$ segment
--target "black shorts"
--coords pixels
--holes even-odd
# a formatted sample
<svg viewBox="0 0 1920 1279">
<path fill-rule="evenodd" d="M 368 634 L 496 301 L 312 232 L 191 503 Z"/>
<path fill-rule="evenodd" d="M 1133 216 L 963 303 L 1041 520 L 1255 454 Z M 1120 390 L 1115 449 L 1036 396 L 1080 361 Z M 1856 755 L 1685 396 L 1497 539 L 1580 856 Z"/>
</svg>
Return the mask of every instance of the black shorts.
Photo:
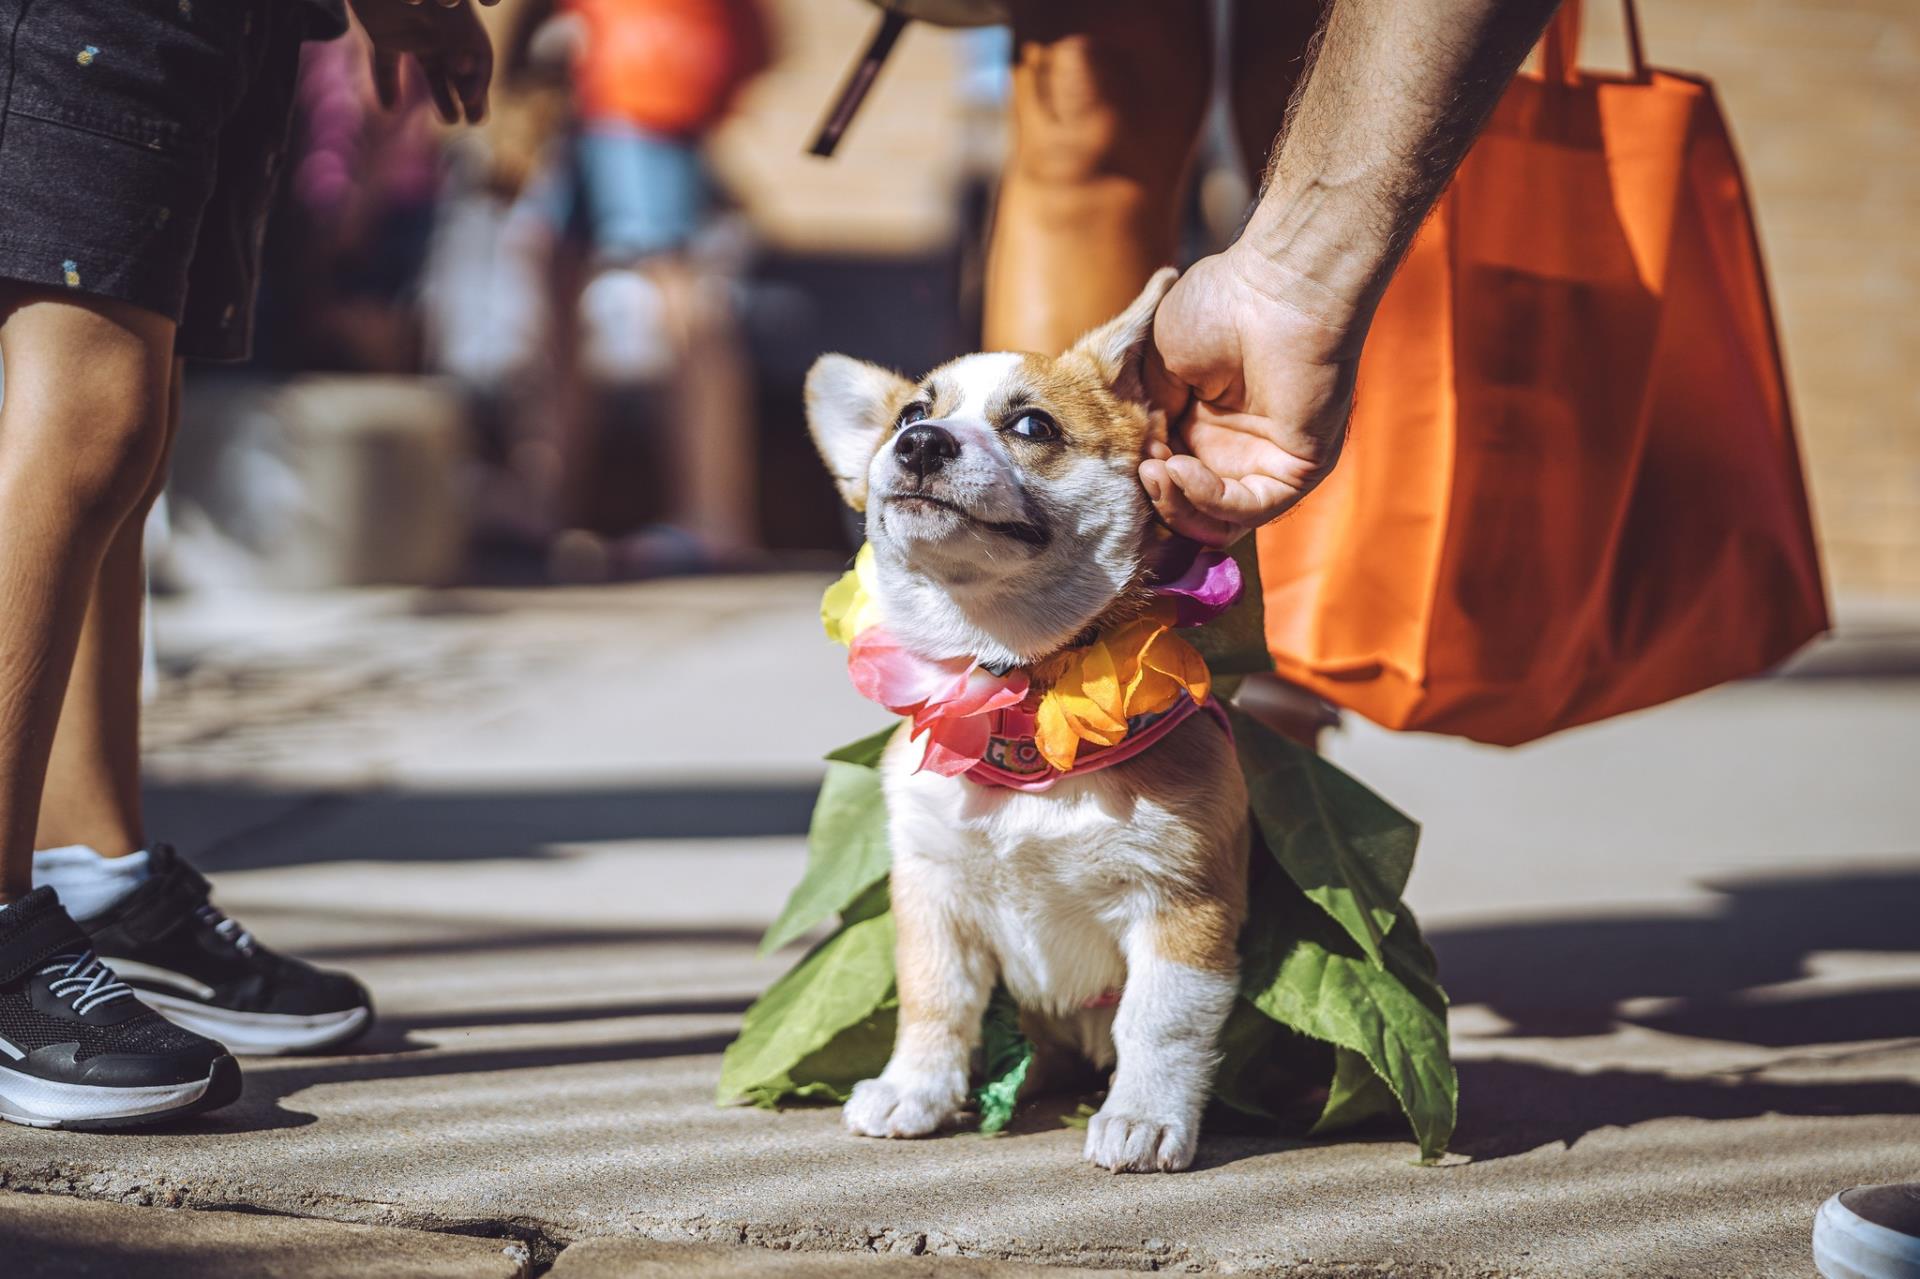
<svg viewBox="0 0 1920 1279">
<path fill-rule="evenodd" d="M 177 354 L 190 359 L 237 360 L 248 356 L 264 222 L 285 153 L 301 43 L 314 25 L 314 9 L 288 0 L 0 0 L 0 278 L 118 299 L 177 320 Z"/>
</svg>

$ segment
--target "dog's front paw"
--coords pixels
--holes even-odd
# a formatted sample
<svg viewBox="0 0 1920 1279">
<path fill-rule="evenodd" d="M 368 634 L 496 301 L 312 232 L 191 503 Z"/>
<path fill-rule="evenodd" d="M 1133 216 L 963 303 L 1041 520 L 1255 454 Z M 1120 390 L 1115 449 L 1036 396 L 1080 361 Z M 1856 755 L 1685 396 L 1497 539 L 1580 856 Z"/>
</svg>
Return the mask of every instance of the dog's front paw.
<svg viewBox="0 0 1920 1279">
<path fill-rule="evenodd" d="M 920 1137 L 934 1132 L 957 1117 L 965 1098 L 965 1077 L 958 1075 L 899 1081 L 876 1077 L 857 1084 L 843 1109 L 844 1123 L 853 1134 L 872 1137 L 903 1138 Z"/>
<path fill-rule="evenodd" d="M 1109 1104 L 1089 1120 L 1083 1159 L 1114 1172 L 1169 1172 L 1187 1169 L 1194 1159 L 1198 1139 L 1198 1123 L 1187 1119 L 1166 1119 L 1120 1110 Z"/>
</svg>

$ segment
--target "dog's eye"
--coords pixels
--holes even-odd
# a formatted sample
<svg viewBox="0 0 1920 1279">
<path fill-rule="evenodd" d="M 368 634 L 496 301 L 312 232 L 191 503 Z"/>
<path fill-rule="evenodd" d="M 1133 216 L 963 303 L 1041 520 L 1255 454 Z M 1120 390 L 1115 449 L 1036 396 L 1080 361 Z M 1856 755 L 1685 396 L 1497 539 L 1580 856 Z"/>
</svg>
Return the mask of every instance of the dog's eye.
<svg viewBox="0 0 1920 1279">
<path fill-rule="evenodd" d="M 1012 434 L 1029 440 L 1044 441 L 1058 440 L 1062 434 L 1056 423 L 1045 414 L 1031 411 L 1024 413 L 1011 424 L 1010 430 Z"/>
<path fill-rule="evenodd" d="M 898 431 L 926 419 L 928 415 L 928 406 L 923 403 L 916 402 L 908 405 L 900 414 L 894 429 Z"/>
</svg>

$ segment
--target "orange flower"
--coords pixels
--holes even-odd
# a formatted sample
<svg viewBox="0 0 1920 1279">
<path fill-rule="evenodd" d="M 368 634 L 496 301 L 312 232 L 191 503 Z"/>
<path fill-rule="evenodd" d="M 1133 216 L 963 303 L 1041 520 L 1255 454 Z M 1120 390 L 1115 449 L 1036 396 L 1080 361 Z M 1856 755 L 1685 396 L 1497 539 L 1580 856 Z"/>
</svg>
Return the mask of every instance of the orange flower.
<svg viewBox="0 0 1920 1279">
<path fill-rule="evenodd" d="M 1125 739 L 1131 718 L 1169 710 L 1183 694 L 1203 702 L 1210 690 L 1210 674 L 1200 654 L 1173 630 L 1177 610 L 1172 602 L 1159 602 L 1140 616 L 1096 638 L 1092 643 L 1056 656 L 1035 671 L 1048 686 L 1036 710 L 1035 744 L 1048 763 L 1062 772 L 1072 768 L 1082 742 L 1109 748 Z"/>
</svg>

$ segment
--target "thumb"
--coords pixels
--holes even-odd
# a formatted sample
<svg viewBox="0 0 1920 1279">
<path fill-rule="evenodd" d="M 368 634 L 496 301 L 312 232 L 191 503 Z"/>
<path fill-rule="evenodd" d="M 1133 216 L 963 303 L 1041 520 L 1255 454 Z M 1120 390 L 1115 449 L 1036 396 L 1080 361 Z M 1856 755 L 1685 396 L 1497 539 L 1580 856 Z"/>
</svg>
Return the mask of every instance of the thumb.
<svg viewBox="0 0 1920 1279">
<path fill-rule="evenodd" d="M 1299 499 L 1301 491 L 1269 475 L 1250 473 L 1238 477 L 1221 475 L 1195 457 L 1178 454 L 1164 462 L 1167 475 L 1199 516 L 1243 532 L 1257 528 L 1275 518 Z"/>
<path fill-rule="evenodd" d="M 1191 482 L 1204 490 L 1207 486 L 1195 474 L 1177 475 L 1174 463 L 1191 463 L 1198 466 L 1191 458 L 1165 458 L 1153 457 L 1141 462 L 1140 478 L 1159 518 L 1175 532 L 1204 545 L 1222 547 L 1232 543 L 1249 530 L 1245 527 L 1200 509 L 1184 485 Z M 1219 477 L 1213 477 L 1212 485 L 1220 486 Z"/>
</svg>

